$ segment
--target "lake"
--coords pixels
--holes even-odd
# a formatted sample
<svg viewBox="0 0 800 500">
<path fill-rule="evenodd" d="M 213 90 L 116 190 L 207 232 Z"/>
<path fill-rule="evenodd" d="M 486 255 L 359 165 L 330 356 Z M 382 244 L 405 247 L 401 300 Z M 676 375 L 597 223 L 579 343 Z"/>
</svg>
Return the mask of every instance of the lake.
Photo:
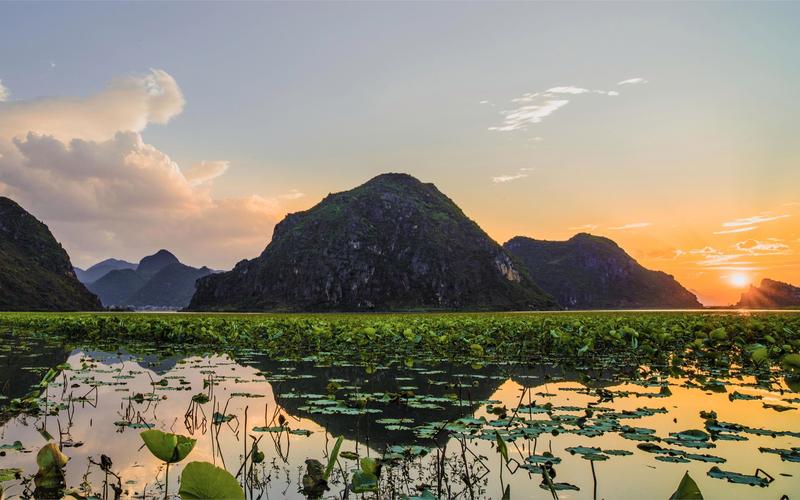
<svg viewBox="0 0 800 500">
<path fill-rule="evenodd" d="M 5 404 L 26 394 L 50 367 L 58 372 L 39 399 L 39 412 L 7 414 L 0 428 L 0 469 L 21 468 L 21 474 L 2 483 L 7 497 L 23 496 L 32 492 L 31 476 L 37 472 L 36 451 L 49 442 L 57 443 L 70 459 L 65 469 L 67 489 L 113 499 L 112 478 L 100 469 L 101 454 L 109 457 L 125 498 L 164 498 L 166 468 L 144 445 L 139 433 L 150 427 L 198 440 L 187 459 L 170 467 L 168 495 L 177 496 L 181 469 L 190 461 L 206 461 L 224 468 L 245 483 L 248 498 L 303 498 L 302 481 L 308 458 L 326 464 L 337 437 L 344 437 L 325 498 L 357 495 L 347 489 L 362 457 L 382 458 L 378 493 L 364 494 L 368 497 L 502 498 L 507 488 L 511 498 L 669 498 L 687 470 L 706 498 L 778 498 L 800 492 L 800 399 L 780 377 L 762 377 L 737 367 L 690 369 L 676 377 L 644 366 L 605 363 L 568 368 L 544 357 L 526 362 L 467 364 L 426 359 L 365 366 L 304 360 L 277 360 L 246 349 L 161 356 L 155 344 L 140 343 L 112 352 L 45 341 L 20 343 L 10 335 L 3 340 L 0 372 Z M 241 471 L 243 456 L 251 451 L 254 440 L 265 458 Z M 543 479 L 542 466 L 552 478 L 553 492 Z M 497 450 L 505 446 L 508 460 Z"/>
</svg>

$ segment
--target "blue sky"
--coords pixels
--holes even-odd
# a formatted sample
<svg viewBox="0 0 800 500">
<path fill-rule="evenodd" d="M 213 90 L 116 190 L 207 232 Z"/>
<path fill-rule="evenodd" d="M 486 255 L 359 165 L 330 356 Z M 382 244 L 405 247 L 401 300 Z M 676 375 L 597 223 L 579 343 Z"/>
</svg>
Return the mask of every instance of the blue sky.
<svg viewBox="0 0 800 500">
<path fill-rule="evenodd" d="M 271 225 L 286 212 L 310 207 L 328 192 L 348 189 L 384 171 L 404 171 L 435 183 L 500 242 L 518 234 L 551 239 L 567 238 L 583 225 L 614 238 L 645 263 L 706 284 L 697 263 L 663 257 L 701 246 L 730 247 L 739 241 L 720 241 L 713 231 L 726 221 L 767 213 L 782 215 L 797 201 L 800 175 L 796 119 L 800 110 L 799 3 L 292 3 L 174 3 L 0 3 L 0 80 L 9 93 L 6 103 L 35 102 L 45 96 L 61 99 L 85 98 L 104 92 L 115 79 L 145 75 L 153 69 L 163 70 L 176 82 L 185 104 L 164 123 L 151 119 L 135 133 L 186 171 L 203 161 L 226 161 L 227 169 L 204 185 L 207 203 L 257 196 L 269 202 L 269 223 L 249 225 L 252 235 L 234 234 L 229 240 L 242 242 L 204 250 L 170 231 L 133 244 L 122 236 L 136 228 L 79 210 L 64 210 L 10 174 L 0 180 L 8 190 L 48 221 L 79 264 L 110 256 L 133 258 L 152 248 L 171 246 L 195 263 L 225 267 L 242 258 L 254 256 L 268 242 Z M 500 131 L 506 115 L 527 105 L 538 106 L 549 101 L 569 101 L 514 130 Z M 755 236 L 796 241 L 795 220 L 787 216 L 779 228 Z M 75 236 L 81 228 L 109 235 L 106 243 Z M 797 280 L 799 271 L 781 263 L 779 274 Z M 561 87 L 584 90 L 579 93 L 546 92 Z M 619 85 L 637 77 L 647 82 Z"/>
</svg>

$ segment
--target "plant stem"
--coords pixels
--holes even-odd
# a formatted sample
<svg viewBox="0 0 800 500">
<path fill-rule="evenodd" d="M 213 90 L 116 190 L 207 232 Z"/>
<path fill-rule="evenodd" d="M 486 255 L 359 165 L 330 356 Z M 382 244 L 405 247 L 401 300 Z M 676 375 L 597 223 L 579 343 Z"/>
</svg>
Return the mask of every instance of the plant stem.
<svg viewBox="0 0 800 500">
<path fill-rule="evenodd" d="M 164 499 L 167 500 L 168 496 L 169 480 L 169 467 L 170 465 L 168 461 L 166 464 L 165 489 Z"/>
</svg>

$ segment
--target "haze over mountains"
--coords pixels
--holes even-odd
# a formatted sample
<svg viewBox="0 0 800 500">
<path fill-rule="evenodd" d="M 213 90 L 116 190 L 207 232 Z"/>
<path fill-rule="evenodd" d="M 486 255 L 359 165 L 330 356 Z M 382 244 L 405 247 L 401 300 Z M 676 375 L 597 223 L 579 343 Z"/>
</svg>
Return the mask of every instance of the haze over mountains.
<svg viewBox="0 0 800 500">
<path fill-rule="evenodd" d="M 12 311 L 55 310 L 97 310 L 101 307 L 97 297 L 91 293 L 78 281 L 67 254 L 50 232 L 47 226 L 38 220 L 9 198 L 0 197 L 0 310 Z"/>
<path fill-rule="evenodd" d="M 537 284 L 556 299 L 564 307 L 570 309 L 680 308 L 702 308 L 696 296 L 682 286 L 671 276 L 659 271 L 647 270 L 610 239 L 584 233 L 580 233 L 565 241 L 547 241 L 518 236 L 505 243 L 503 247 L 519 258 L 527 267 Z"/>
<path fill-rule="evenodd" d="M 742 295 L 740 300 L 735 307 L 742 308 L 769 309 L 793 307 L 800 307 L 800 288 L 790 284 L 770 279 L 763 279 L 759 286 L 751 285 Z"/>
<path fill-rule="evenodd" d="M 207 267 L 195 268 L 183 264 L 170 252 L 162 249 L 152 255 L 143 258 L 137 265 L 114 259 L 109 259 L 87 269 L 84 275 L 101 265 L 110 270 L 94 281 L 87 284 L 88 288 L 99 297 L 104 307 L 147 309 L 180 309 L 186 307 L 195 291 L 195 283 L 198 279 L 214 272 Z"/>
<path fill-rule="evenodd" d="M 109 258 L 85 270 L 73 269 L 65 252 L 44 225 L 8 198 L 0 198 L 0 310 L 96 310 L 102 306 L 115 308 L 256 311 L 377 311 L 701 308 L 697 298 L 667 273 L 645 269 L 611 239 L 580 233 L 565 241 L 542 241 L 518 235 L 501 247 L 432 184 L 423 183 L 407 174 L 382 174 L 349 191 L 331 194 L 311 209 L 289 215 L 275 227 L 273 238 L 259 257 L 239 262 L 232 271 L 221 273 L 185 265 L 165 249 L 134 263 Z M 800 288 L 767 279 L 745 292 L 736 307 L 773 308 L 800 306 Z"/>
<path fill-rule="evenodd" d="M 77 267 L 74 268 L 78 280 L 85 284 L 91 283 L 97 280 L 112 270 L 131 269 L 135 269 L 137 264 L 117 259 L 111 258 L 100 262 L 84 270 Z"/>
</svg>

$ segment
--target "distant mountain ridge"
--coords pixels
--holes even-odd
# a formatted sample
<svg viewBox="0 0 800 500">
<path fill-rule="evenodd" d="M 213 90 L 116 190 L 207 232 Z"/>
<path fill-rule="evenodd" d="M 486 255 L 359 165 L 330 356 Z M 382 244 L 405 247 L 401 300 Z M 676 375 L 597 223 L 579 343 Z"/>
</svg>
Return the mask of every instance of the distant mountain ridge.
<svg viewBox="0 0 800 500">
<path fill-rule="evenodd" d="M 87 287 L 99 296 L 105 307 L 130 307 L 140 309 L 180 309 L 186 307 L 195 291 L 195 284 L 198 279 L 214 272 L 207 267 L 195 268 L 183 264 L 169 251 L 162 249 L 152 255 L 142 258 L 135 268 L 112 269 L 94 282 L 89 283 Z"/>
<path fill-rule="evenodd" d="M 672 276 L 665 273 L 646 269 L 610 239 L 584 233 L 580 233 L 565 241 L 547 241 L 518 236 L 505 243 L 503 247 L 522 261 L 537 284 L 556 299 L 564 307 L 570 309 L 684 308 L 702 308 L 696 296 L 682 286 Z"/>
<path fill-rule="evenodd" d="M 522 310 L 555 308 L 555 302 L 536 285 L 523 267 L 432 184 L 423 183 L 408 174 L 382 174 L 351 190 L 329 195 L 309 210 L 287 215 L 275 228 L 272 240 L 258 258 L 239 262 L 232 271 L 202 278 L 189 310 L 350 311 L 417 310 Z"/>
<path fill-rule="evenodd" d="M 100 302 L 77 278 L 67 254 L 45 225 L 12 200 L 5 197 L 0 197 L 0 310 L 7 311 L 70 310 L 83 310 L 88 311 L 100 309 Z"/>
<path fill-rule="evenodd" d="M 744 308 L 771 309 L 793 307 L 800 307 L 800 288 L 787 283 L 765 278 L 761 282 L 759 286 L 751 285 L 742 295 L 735 307 Z"/>
<path fill-rule="evenodd" d="M 111 258 L 100 262 L 84 270 L 77 267 L 74 268 L 78 280 L 85 284 L 93 282 L 100 278 L 112 270 L 131 269 L 135 269 L 137 264 L 117 259 Z"/>
</svg>

